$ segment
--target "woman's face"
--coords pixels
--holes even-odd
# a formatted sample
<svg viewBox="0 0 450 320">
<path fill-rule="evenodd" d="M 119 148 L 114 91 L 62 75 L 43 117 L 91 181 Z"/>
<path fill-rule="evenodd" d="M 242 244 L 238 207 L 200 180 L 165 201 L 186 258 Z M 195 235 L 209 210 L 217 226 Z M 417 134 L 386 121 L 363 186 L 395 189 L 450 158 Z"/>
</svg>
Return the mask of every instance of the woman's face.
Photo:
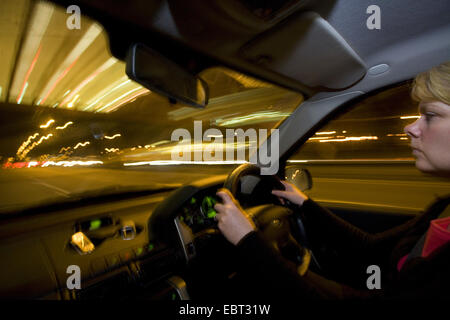
<svg viewBox="0 0 450 320">
<path fill-rule="evenodd" d="M 421 102 L 419 105 L 419 110 L 421 117 L 413 123 L 405 127 L 405 131 L 411 139 L 412 152 L 416 159 L 416 167 L 420 170 L 427 173 L 431 173 L 444 176 L 450 176 L 450 106 L 440 101 L 434 101 L 432 102 Z"/>
</svg>

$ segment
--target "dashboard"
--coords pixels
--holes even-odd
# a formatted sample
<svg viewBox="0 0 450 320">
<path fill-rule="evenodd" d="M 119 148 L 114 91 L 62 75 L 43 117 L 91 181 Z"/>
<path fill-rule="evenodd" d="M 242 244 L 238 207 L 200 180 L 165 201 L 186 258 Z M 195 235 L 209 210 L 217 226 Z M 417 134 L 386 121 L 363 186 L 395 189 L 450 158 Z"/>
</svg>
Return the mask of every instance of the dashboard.
<svg viewBox="0 0 450 320">
<path fill-rule="evenodd" d="M 216 194 L 227 176 L 221 175 L 194 182 L 169 192 L 165 191 L 121 199 L 116 198 L 73 205 L 38 214 L 0 221 L 0 253 L 4 258 L 0 268 L 0 297 L 26 299 L 78 300 L 126 297 L 131 298 L 139 297 L 154 300 L 173 300 L 190 298 L 188 292 L 195 292 L 195 284 L 202 283 L 207 287 L 211 281 L 233 269 L 228 263 L 229 253 L 234 249 L 223 237 L 217 228 L 214 206 L 219 200 Z M 258 182 L 250 177 L 241 189 L 243 208 L 254 200 Z M 82 288 L 70 288 L 67 283 L 70 276 L 70 266 L 79 266 Z M 91 242 L 85 252 L 74 240 L 73 236 L 81 231 Z M 210 268 L 204 267 L 212 262 L 216 264 Z M 198 289 L 198 295 L 204 294 L 203 289 Z M 230 281 L 226 276 L 224 282 Z"/>
<path fill-rule="evenodd" d="M 0 221 L 0 254 L 4 257 L 0 267 L 0 298 L 28 299 L 75 300 L 125 297 L 132 298 L 137 297 L 155 300 L 175 300 L 188 298 L 184 272 L 187 264 L 186 257 L 180 247 L 180 239 L 177 230 L 173 228 L 176 216 L 182 220 L 185 226 L 196 233 L 214 227 L 214 216 L 215 192 L 223 183 L 225 176 L 218 176 L 204 181 L 200 181 L 195 184 L 195 191 L 187 198 L 175 193 L 186 189 L 182 187 L 169 192 L 165 191 L 119 199 L 115 197 L 105 200 L 75 204 L 27 216 L 17 217 Z M 67 281 L 71 275 L 70 266 L 78 266 L 81 283 L 81 288 L 68 288 Z M 83 252 L 72 237 L 78 233 L 83 233 L 90 241 L 91 246 L 84 246 L 90 250 Z M 173 210 L 165 211 L 160 221 L 152 219 L 165 200 L 173 204 Z"/>
</svg>

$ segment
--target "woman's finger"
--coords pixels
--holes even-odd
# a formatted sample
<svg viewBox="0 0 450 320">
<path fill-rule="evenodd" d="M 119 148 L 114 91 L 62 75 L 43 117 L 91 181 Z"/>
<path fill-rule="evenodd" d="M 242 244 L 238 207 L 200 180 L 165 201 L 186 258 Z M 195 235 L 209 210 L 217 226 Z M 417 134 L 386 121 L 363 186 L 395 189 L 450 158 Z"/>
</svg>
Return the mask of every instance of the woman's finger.
<svg viewBox="0 0 450 320">
<path fill-rule="evenodd" d="M 224 212 L 225 208 L 225 205 L 224 205 L 220 203 L 216 203 L 214 206 L 214 209 L 219 213 L 217 214 Z"/>
<path fill-rule="evenodd" d="M 278 190 L 272 190 L 272 194 L 273 194 L 280 197 L 286 197 L 287 195 L 286 196 L 286 191 Z"/>
<path fill-rule="evenodd" d="M 289 190 L 290 192 L 293 188 L 293 185 L 288 182 L 284 180 L 281 180 L 281 182 L 285 187 L 287 192 Z"/>
<path fill-rule="evenodd" d="M 232 196 L 229 192 L 228 194 L 225 190 L 227 189 L 221 189 L 215 194 L 221 198 L 223 203 L 226 203 L 233 202 Z"/>
</svg>

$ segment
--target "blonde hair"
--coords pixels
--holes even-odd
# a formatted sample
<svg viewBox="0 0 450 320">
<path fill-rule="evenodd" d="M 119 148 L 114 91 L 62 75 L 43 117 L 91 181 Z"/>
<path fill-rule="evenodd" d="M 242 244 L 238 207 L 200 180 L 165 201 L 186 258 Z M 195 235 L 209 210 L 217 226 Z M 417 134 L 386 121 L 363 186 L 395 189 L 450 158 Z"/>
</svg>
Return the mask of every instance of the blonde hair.
<svg viewBox="0 0 450 320">
<path fill-rule="evenodd" d="M 425 72 L 421 73 L 417 75 L 414 81 L 412 90 L 411 95 L 414 100 L 419 101 L 440 101 L 446 104 L 450 105 L 450 61 L 447 61 Z"/>
</svg>

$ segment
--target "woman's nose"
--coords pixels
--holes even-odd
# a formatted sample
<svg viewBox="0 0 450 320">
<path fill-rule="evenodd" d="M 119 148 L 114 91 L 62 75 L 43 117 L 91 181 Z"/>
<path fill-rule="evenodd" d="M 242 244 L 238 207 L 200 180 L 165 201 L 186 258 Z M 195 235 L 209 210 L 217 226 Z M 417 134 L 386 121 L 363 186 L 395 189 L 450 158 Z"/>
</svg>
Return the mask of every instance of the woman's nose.
<svg viewBox="0 0 450 320">
<path fill-rule="evenodd" d="M 414 122 L 406 126 L 405 125 L 404 131 L 408 136 L 416 138 L 420 136 L 420 129 L 418 124 L 420 119 L 420 118 Z"/>
</svg>

